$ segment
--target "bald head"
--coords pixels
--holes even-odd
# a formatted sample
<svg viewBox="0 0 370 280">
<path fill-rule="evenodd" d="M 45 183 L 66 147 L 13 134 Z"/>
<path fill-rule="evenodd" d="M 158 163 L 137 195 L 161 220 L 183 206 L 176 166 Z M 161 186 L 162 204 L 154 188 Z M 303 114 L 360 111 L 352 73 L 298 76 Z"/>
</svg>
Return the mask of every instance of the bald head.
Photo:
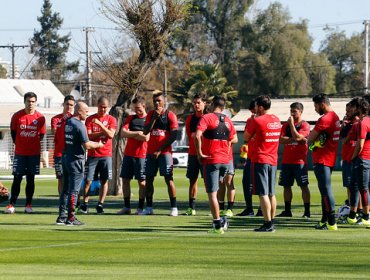
<svg viewBox="0 0 370 280">
<path fill-rule="evenodd" d="M 82 121 L 86 120 L 86 119 L 88 115 L 89 108 L 87 104 L 81 101 L 80 101 L 76 103 L 74 114 L 77 117 Z"/>
</svg>

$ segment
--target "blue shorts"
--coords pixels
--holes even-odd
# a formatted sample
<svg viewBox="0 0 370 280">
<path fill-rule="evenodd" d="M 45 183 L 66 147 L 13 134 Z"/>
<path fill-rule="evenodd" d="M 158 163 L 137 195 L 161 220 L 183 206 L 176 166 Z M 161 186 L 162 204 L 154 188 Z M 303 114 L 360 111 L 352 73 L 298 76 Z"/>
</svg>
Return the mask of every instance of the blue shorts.
<svg viewBox="0 0 370 280">
<path fill-rule="evenodd" d="M 186 177 L 189 179 L 197 179 L 200 172 L 202 179 L 203 177 L 203 170 L 202 166 L 199 161 L 197 156 L 193 155 L 189 155 L 188 158 L 187 168 Z"/>
<path fill-rule="evenodd" d="M 160 174 L 160 176 L 171 177 L 173 176 L 173 162 L 172 155 L 170 154 L 160 154 L 157 159 L 152 155 L 147 155 L 146 160 L 145 173 L 146 177 L 155 177 L 159 168 Z"/>
<path fill-rule="evenodd" d="M 85 179 L 89 181 L 96 180 L 100 179 L 102 181 L 106 181 L 112 179 L 112 158 L 110 157 L 88 157 L 87 161 L 85 165 Z"/>
<path fill-rule="evenodd" d="M 295 179 L 296 181 L 298 186 L 303 187 L 308 186 L 309 183 L 308 178 L 308 172 L 307 165 L 305 164 L 282 164 L 279 179 L 279 184 L 280 186 L 289 187 L 293 186 L 294 182 Z"/>
<path fill-rule="evenodd" d="M 349 188 L 351 183 L 352 169 L 352 165 L 351 161 L 342 161 L 342 180 L 343 186 Z"/>
<path fill-rule="evenodd" d="M 14 155 L 12 175 L 35 175 L 40 174 L 40 155 L 26 156 L 18 155 Z"/>
<path fill-rule="evenodd" d="M 134 176 L 136 180 L 145 180 L 145 158 L 141 158 L 129 156 L 124 156 L 121 167 L 120 177 L 127 179 L 133 179 Z"/>
<path fill-rule="evenodd" d="M 205 164 L 203 166 L 204 182 L 207 194 L 208 193 L 217 192 L 219 188 L 219 178 L 224 176 L 227 172 L 229 167 L 229 164 Z"/>
<path fill-rule="evenodd" d="M 63 176 L 62 161 L 62 157 L 54 157 L 54 165 L 56 177 L 57 179 L 61 179 Z"/>
<path fill-rule="evenodd" d="M 229 168 L 227 172 L 227 175 L 235 175 L 235 169 L 234 162 L 235 161 L 231 160 L 230 159 Z"/>
<path fill-rule="evenodd" d="M 269 164 L 253 163 L 252 164 L 252 170 L 253 190 L 254 188 L 256 194 L 260 196 L 264 196 L 266 195 L 271 196 L 275 195 L 275 186 L 276 180 L 277 166 L 273 166 Z"/>
</svg>

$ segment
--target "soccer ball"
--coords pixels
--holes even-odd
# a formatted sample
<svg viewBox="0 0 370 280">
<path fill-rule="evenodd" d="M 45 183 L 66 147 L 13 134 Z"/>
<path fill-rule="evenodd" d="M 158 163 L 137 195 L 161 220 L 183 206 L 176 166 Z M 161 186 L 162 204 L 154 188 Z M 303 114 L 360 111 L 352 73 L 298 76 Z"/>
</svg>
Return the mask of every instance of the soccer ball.
<svg viewBox="0 0 370 280">
<path fill-rule="evenodd" d="M 337 218 L 341 218 L 346 217 L 348 216 L 350 211 L 350 207 L 346 205 L 342 205 L 344 206 L 340 206 L 338 209 Z"/>
</svg>

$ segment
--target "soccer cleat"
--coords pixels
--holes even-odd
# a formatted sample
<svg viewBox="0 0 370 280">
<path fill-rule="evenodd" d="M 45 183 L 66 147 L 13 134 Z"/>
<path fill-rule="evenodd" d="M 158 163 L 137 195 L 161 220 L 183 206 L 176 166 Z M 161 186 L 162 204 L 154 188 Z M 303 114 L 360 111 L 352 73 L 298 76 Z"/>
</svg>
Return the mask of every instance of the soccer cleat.
<svg viewBox="0 0 370 280">
<path fill-rule="evenodd" d="M 234 215 L 232 210 L 231 209 L 227 209 L 224 215 L 224 216 L 229 217 L 233 217 Z"/>
<path fill-rule="evenodd" d="M 88 205 L 84 203 L 82 203 L 78 209 L 78 212 L 85 214 L 88 214 Z"/>
<path fill-rule="evenodd" d="M 309 219 L 311 217 L 310 213 L 304 213 L 302 216 L 302 218 Z"/>
<path fill-rule="evenodd" d="M 346 223 L 350 225 L 355 225 L 360 223 L 357 223 L 361 220 L 358 220 L 355 218 L 346 217 L 345 222 L 346 220 Z"/>
<path fill-rule="evenodd" d="M 189 207 L 186 211 L 185 214 L 187 216 L 195 216 L 196 214 L 196 210 Z"/>
<path fill-rule="evenodd" d="M 262 217 L 263 215 L 261 208 L 260 210 L 259 208 L 255 216 L 257 217 L 260 216 Z"/>
<path fill-rule="evenodd" d="M 103 206 L 100 202 L 96 207 L 97 214 L 104 214 L 104 211 Z"/>
<path fill-rule="evenodd" d="M 326 231 L 327 227 L 326 229 L 326 223 L 319 222 L 315 225 L 315 229 L 322 230 L 325 228 Z"/>
<path fill-rule="evenodd" d="M 56 221 L 56 225 L 65 225 L 66 223 L 66 218 L 58 216 L 58 217 Z"/>
<path fill-rule="evenodd" d="M 177 217 L 178 215 L 178 211 L 177 207 L 172 207 L 170 211 L 169 217 L 170 216 Z"/>
<path fill-rule="evenodd" d="M 256 229 L 253 230 L 256 232 L 275 232 L 275 229 L 273 225 L 270 227 L 269 227 L 265 224 L 262 225 L 262 226 Z"/>
<path fill-rule="evenodd" d="M 12 204 L 8 204 L 4 212 L 6 214 L 14 214 L 15 212 L 15 208 Z"/>
<path fill-rule="evenodd" d="M 208 233 L 213 234 L 224 234 L 224 229 L 220 228 L 219 229 L 213 228 L 212 229 L 208 231 Z"/>
<path fill-rule="evenodd" d="M 84 223 L 80 221 L 76 218 L 72 219 L 74 220 L 67 219 L 65 223 L 68 226 L 80 226 L 84 225 Z"/>
<path fill-rule="evenodd" d="M 337 231 L 338 229 L 336 222 L 334 225 L 329 225 L 328 223 L 326 224 L 327 230 L 332 231 Z"/>
<path fill-rule="evenodd" d="M 293 216 L 291 211 L 287 211 L 285 210 L 283 211 L 279 214 L 275 217 L 292 217 Z"/>
<path fill-rule="evenodd" d="M 153 211 L 152 207 L 148 207 L 142 211 L 139 215 L 154 215 L 154 211 Z"/>
<path fill-rule="evenodd" d="M 131 209 L 129 208 L 124 207 L 116 213 L 118 214 L 116 215 L 130 215 L 131 213 Z"/>
<path fill-rule="evenodd" d="M 363 218 L 362 218 L 358 220 L 357 224 L 367 226 L 367 227 L 370 226 L 370 220 L 366 220 Z"/>
<path fill-rule="evenodd" d="M 254 211 L 252 210 L 244 209 L 243 211 L 235 215 L 238 216 L 254 216 Z"/>
<path fill-rule="evenodd" d="M 144 210 L 140 208 L 137 208 L 136 213 L 135 211 L 135 215 L 142 215 L 142 214 Z"/>
<path fill-rule="evenodd" d="M 222 217 L 220 218 L 221 222 L 221 228 L 225 231 L 227 231 L 229 226 L 229 222 L 227 218 L 228 217 Z"/>
<path fill-rule="evenodd" d="M 32 205 L 31 204 L 27 204 L 24 210 L 24 213 L 30 214 L 34 213 L 33 208 L 32 210 Z"/>
</svg>

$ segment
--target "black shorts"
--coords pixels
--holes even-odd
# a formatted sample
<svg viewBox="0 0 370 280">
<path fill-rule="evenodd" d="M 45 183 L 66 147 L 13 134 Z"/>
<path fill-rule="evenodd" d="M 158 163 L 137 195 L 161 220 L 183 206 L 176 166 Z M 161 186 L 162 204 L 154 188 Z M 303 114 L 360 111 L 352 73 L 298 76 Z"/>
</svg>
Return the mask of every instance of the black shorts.
<svg viewBox="0 0 370 280">
<path fill-rule="evenodd" d="M 269 196 L 275 195 L 275 188 L 276 178 L 277 166 L 273 166 L 269 164 L 253 163 L 252 164 L 252 171 L 253 189 L 255 190 L 255 194 L 262 196 L 268 195 Z"/>
<path fill-rule="evenodd" d="M 303 187 L 308 186 L 309 183 L 308 178 L 308 172 L 307 165 L 305 164 L 282 164 L 279 179 L 279 185 L 282 186 L 286 187 L 290 187 L 294 185 L 294 180 L 296 180 L 298 186 Z"/>
<path fill-rule="evenodd" d="M 197 179 L 200 172 L 202 179 L 203 177 L 203 170 L 202 166 L 199 161 L 196 155 L 189 155 L 188 158 L 187 168 L 186 177 L 189 179 Z"/>
<path fill-rule="evenodd" d="M 147 155 L 146 160 L 145 173 L 146 177 L 155 177 L 159 169 L 161 177 L 162 176 L 169 177 L 169 176 L 173 177 L 173 163 L 172 154 L 160 154 L 157 159 L 152 155 Z"/>
<path fill-rule="evenodd" d="M 124 156 L 122 163 L 120 175 L 120 177 L 127 179 L 132 179 L 134 176 L 136 180 L 145 180 L 145 158 L 141 158 L 129 156 Z"/>
<path fill-rule="evenodd" d="M 40 155 L 25 156 L 21 155 L 14 155 L 12 175 L 36 175 L 40 174 Z"/>
</svg>

